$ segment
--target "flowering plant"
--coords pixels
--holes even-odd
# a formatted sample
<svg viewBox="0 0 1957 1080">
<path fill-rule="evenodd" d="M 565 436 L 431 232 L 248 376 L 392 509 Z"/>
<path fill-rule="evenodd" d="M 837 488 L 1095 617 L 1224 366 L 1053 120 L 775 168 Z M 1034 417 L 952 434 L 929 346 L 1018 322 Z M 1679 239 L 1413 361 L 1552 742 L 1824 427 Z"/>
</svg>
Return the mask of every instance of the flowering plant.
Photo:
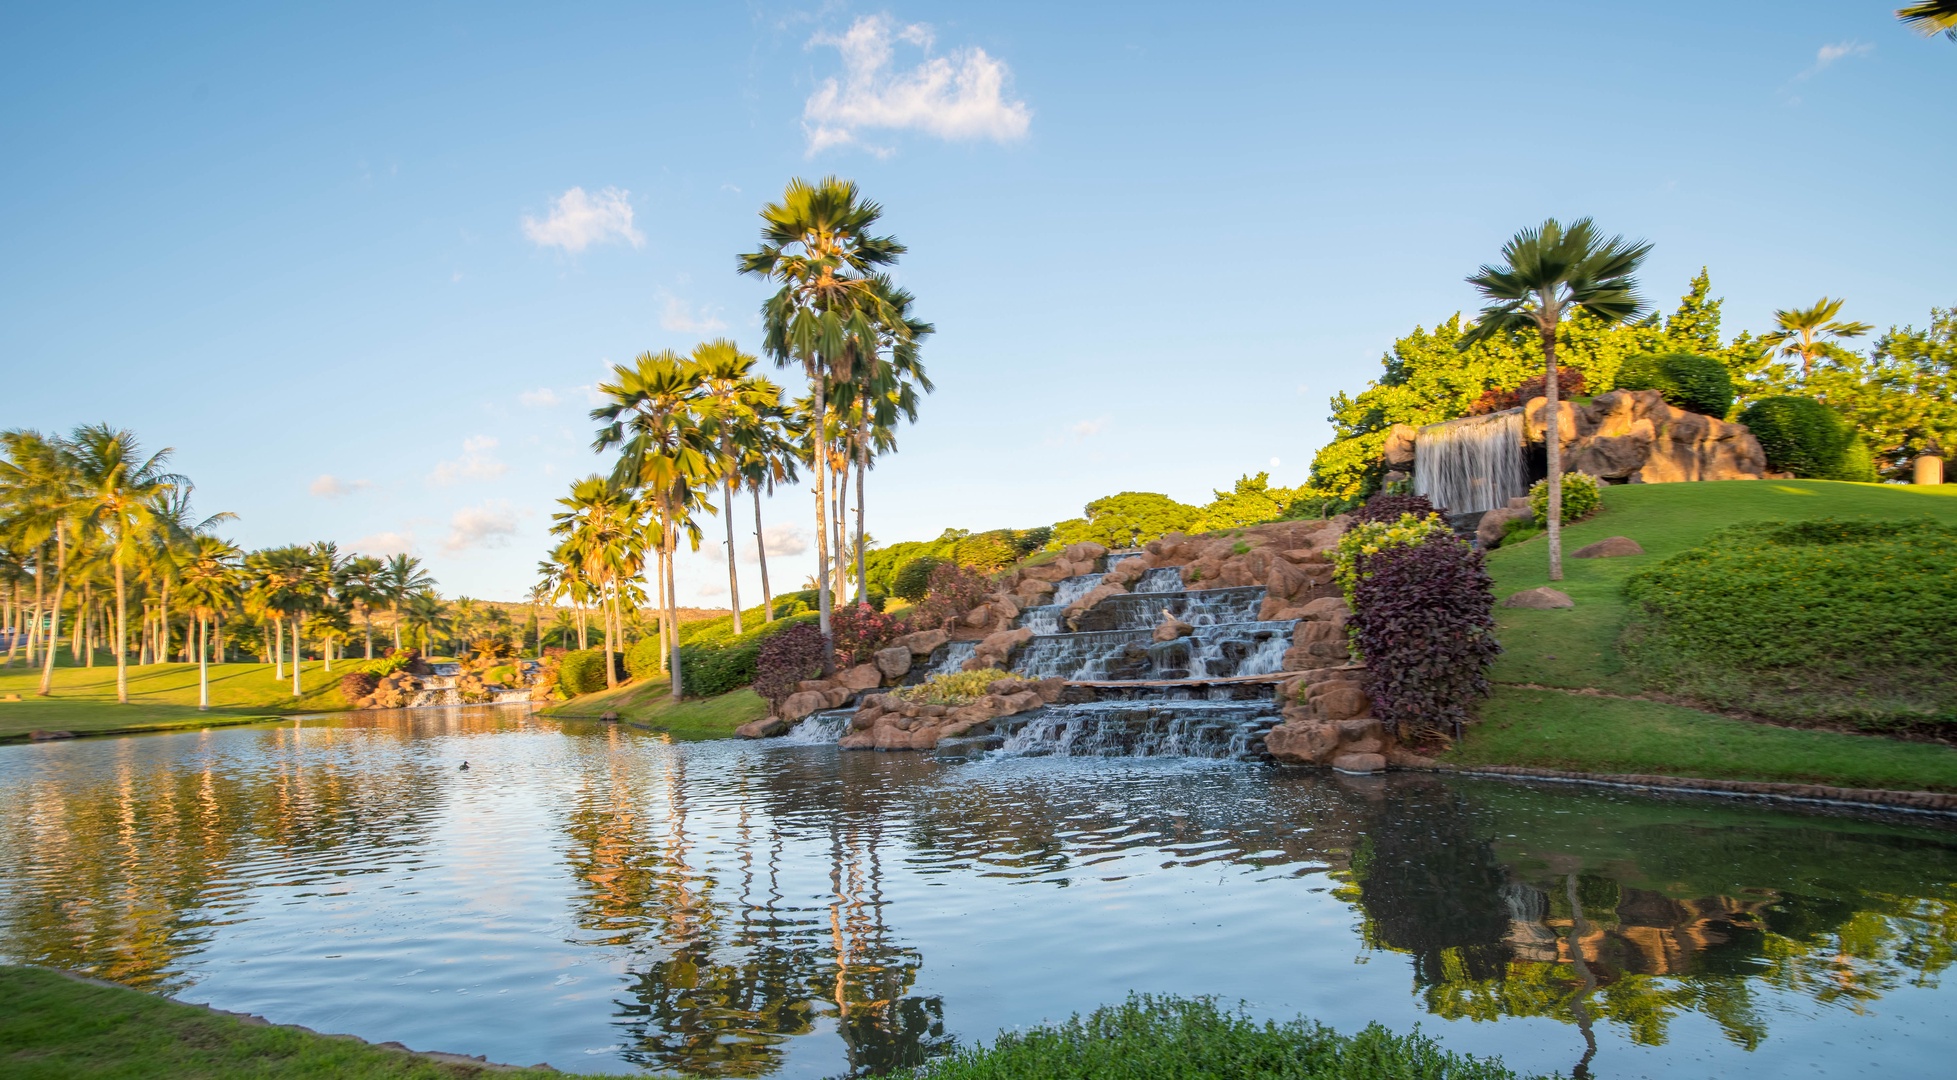
<svg viewBox="0 0 1957 1080">
<path fill-rule="evenodd" d="M 1363 521 L 1354 525 L 1342 536 L 1334 553 L 1335 579 L 1340 586 L 1347 604 L 1357 611 L 1356 592 L 1364 573 L 1361 567 L 1363 557 L 1377 554 L 1385 549 L 1418 545 L 1433 537 L 1452 536 L 1452 530 L 1438 513 L 1429 513 L 1423 516 L 1405 512 L 1395 521 Z"/>
</svg>

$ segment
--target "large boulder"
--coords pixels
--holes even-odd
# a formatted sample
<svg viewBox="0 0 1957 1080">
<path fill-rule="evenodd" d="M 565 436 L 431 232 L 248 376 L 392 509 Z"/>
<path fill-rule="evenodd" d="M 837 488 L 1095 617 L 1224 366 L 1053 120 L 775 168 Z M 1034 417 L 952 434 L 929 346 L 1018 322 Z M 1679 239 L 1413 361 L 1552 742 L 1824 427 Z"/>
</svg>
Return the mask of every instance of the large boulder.
<svg viewBox="0 0 1957 1080">
<path fill-rule="evenodd" d="M 1390 468 L 1403 469 L 1412 467 L 1415 460 L 1415 448 L 1418 429 L 1402 423 L 1395 424 L 1388 430 L 1382 447 L 1382 451 L 1385 462 Z"/>
<path fill-rule="evenodd" d="M 1608 480 L 1635 483 L 1652 483 L 1763 478 L 1766 474 L 1765 453 L 1747 426 L 1672 407 L 1656 390 L 1617 390 L 1598 395 L 1585 405 L 1559 401 L 1559 440 L 1563 445 L 1562 467 Z M 1541 442 L 1546 432 L 1546 398 L 1536 398 L 1525 404 L 1525 427 L 1531 440 Z"/>
<path fill-rule="evenodd" d="M 943 629 L 932 629 L 914 632 L 898 638 L 896 643 L 907 648 L 914 657 L 927 657 L 949 641 L 949 633 Z"/>
<path fill-rule="evenodd" d="M 973 656 L 964 663 L 964 670 L 980 670 L 986 668 L 1003 668 L 1010 658 L 1012 651 L 1032 639 L 1033 633 L 1028 627 L 995 632 L 981 640 Z"/>
<path fill-rule="evenodd" d="M 1641 555 L 1645 554 L 1644 548 L 1628 537 L 1616 536 L 1584 546 L 1571 554 L 1573 558 L 1603 558 Z"/>
<path fill-rule="evenodd" d="M 883 673 L 875 663 L 863 663 L 850 668 L 839 674 L 837 681 L 848 690 L 859 692 L 874 689 L 882 683 Z"/>
<path fill-rule="evenodd" d="M 873 662 L 885 678 L 892 680 L 901 678 L 908 673 L 912 665 L 913 652 L 907 646 L 899 644 L 877 651 L 874 655 Z"/>
<path fill-rule="evenodd" d="M 1559 590 L 1545 586 L 1513 593 L 1503 601 L 1503 607 L 1533 609 L 1552 609 L 1573 608 L 1575 604 L 1571 597 Z"/>
<path fill-rule="evenodd" d="M 1476 530 L 1476 540 L 1483 549 L 1492 549 L 1499 546 L 1510 522 L 1533 519 L 1533 511 L 1529 506 L 1527 498 L 1510 499 L 1509 505 L 1487 511 L 1478 522 Z"/>
<path fill-rule="evenodd" d="M 823 691 L 799 691 L 787 697 L 777 709 L 775 715 L 786 723 L 800 720 L 820 710 L 831 707 L 827 694 Z"/>
<path fill-rule="evenodd" d="M 767 716 L 743 724 L 737 727 L 735 734 L 741 738 L 756 739 L 773 737 L 785 734 L 790 728 L 790 722 L 775 716 Z"/>
</svg>

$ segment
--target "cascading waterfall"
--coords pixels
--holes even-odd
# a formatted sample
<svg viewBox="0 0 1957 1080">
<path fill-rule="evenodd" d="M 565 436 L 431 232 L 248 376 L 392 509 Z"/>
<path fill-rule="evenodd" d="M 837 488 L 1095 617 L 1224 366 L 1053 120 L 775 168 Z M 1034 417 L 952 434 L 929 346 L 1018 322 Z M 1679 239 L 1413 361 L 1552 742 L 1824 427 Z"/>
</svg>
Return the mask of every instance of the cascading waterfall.
<svg viewBox="0 0 1957 1080">
<path fill-rule="evenodd" d="M 1139 580 L 1132 586 L 1131 591 L 1137 593 L 1168 592 L 1178 592 L 1184 589 L 1181 567 L 1163 567 L 1147 570 Z"/>
<path fill-rule="evenodd" d="M 1103 572 L 1067 578 L 1057 584 L 1052 603 L 1064 608 L 1084 596 L 1096 586 L 1100 584 L 1105 577 Z"/>
<path fill-rule="evenodd" d="M 848 731 L 853 709 L 839 709 L 816 712 L 798 723 L 778 741 L 785 745 L 832 745 Z"/>
<path fill-rule="evenodd" d="M 1526 453 L 1523 410 L 1513 409 L 1486 415 L 1467 417 L 1421 428 L 1415 443 L 1414 491 L 1452 514 L 1478 513 L 1504 506 L 1511 498 L 1527 496 L 1530 484 Z"/>
<path fill-rule="evenodd" d="M 1031 716 L 1006 736 L 998 749 L 1003 754 L 1031 756 L 1045 755 L 1068 756 L 1140 757 L 1170 756 L 1249 759 L 1261 756 L 1261 736 L 1280 721 L 1267 702 L 1161 700 L 1109 701 L 1049 707 Z"/>
</svg>

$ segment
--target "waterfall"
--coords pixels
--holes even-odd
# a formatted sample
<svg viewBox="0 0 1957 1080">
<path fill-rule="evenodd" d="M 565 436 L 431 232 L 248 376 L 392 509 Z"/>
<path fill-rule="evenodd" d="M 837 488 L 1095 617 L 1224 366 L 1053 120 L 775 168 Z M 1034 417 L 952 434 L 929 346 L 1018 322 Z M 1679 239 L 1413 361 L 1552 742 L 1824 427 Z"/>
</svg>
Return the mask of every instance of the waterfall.
<svg viewBox="0 0 1957 1080">
<path fill-rule="evenodd" d="M 1181 567 L 1163 567 L 1147 570 L 1133 586 L 1131 591 L 1137 593 L 1178 592 L 1184 590 Z"/>
<path fill-rule="evenodd" d="M 1053 600 L 1055 604 L 1064 607 L 1079 599 L 1102 582 L 1106 574 L 1097 573 L 1066 578 L 1057 584 Z"/>
<path fill-rule="evenodd" d="M 1509 499 L 1528 495 L 1529 475 L 1526 459 L 1523 409 L 1513 409 L 1481 416 L 1473 416 L 1421 428 L 1415 443 L 1414 493 L 1427 497 L 1435 506 L 1451 514 L 1477 513 L 1504 506 Z"/>
<path fill-rule="evenodd" d="M 788 733 L 777 740 L 781 745 L 834 745 L 848 730 L 854 709 L 838 709 L 814 713 L 796 724 Z"/>
<path fill-rule="evenodd" d="M 1161 699 L 1146 701 L 1110 701 L 1049 707 L 1031 715 L 1003 740 L 999 753 L 1014 756 L 1189 757 L 1227 759 L 1246 759 L 1263 757 L 1262 735 L 1280 721 L 1267 702 L 1184 700 Z"/>
<path fill-rule="evenodd" d="M 929 659 L 929 663 L 921 668 L 920 675 L 924 677 L 935 675 L 956 673 L 963 670 L 963 663 L 975 655 L 978 645 L 978 641 L 959 641 L 948 643 L 935 651 Z"/>
</svg>

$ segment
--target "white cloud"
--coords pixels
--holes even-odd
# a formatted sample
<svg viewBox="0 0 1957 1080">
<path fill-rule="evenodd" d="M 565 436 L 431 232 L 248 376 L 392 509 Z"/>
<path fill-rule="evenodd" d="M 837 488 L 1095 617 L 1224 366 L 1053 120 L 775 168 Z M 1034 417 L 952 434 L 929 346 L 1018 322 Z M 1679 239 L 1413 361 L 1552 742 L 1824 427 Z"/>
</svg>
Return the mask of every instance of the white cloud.
<svg viewBox="0 0 1957 1080">
<path fill-rule="evenodd" d="M 887 15 L 859 17 L 842 36 L 819 34 L 810 40 L 809 46 L 834 46 L 840 53 L 844 68 L 843 77 L 825 79 L 805 102 L 804 121 L 810 155 L 832 146 L 859 144 L 861 132 L 872 129 L 919 130 L 946 140 L 987 139 L 1004 142 L 1024 137 L 1030 124 L 1030 110 L 1023 101 L 1006 98 L 1010 72 L 1005 64 L 977 47 L 955 50 L 946 56 L 931 56 L 931 30 L 920 23 L 897 27 Z M 923 52 L 922 62 L 904 71 L 893 68 L 893 50 L 898 40 Z M 880 155 L 888 149 L 864 145 Z"/>
<path fill-rule="evenodd" d="M 475 507 L 467 507 L 457 511 L 451 519 L 451 530 L 443 545 L 444 550 L 453 553 L 477 547 L 503 547 L 517 531 L 517 515 L 506 501 L 494 500 Z"/>
<path fill-rule="evenodd" d="M 763 532 L 767 553 L 770 557 L 791 557 L 806 553 L 809 549 L 809 537 L 807 532 L 793 523 L 781 522 L 764 526 Z M 740 561 L 754 563 L 760 561 L 753 547 L 741 545 L 737 555 Z"/>
<path fill-rule="evenodd" d="M 694 592 L 697 596 L 708 597 L 720 596 L 727 593 L 728 589 L 725 582 L 711 579 L 695 587 Z"/>
<path fill-rule="evenodd" d="M 330 474 L 322 474 L 310 484 L 309 490 L 312 495 L 323 498 L 337 498 L 370 488 L 373 484 L 366 480 L 343 480 Z"/>
<path fill-rule="evenodd" d="M 519 395 L 519 402 L 526 407 L 547 407 L 557 405 L 561 399 L 552 389 L 546 387 L 533 390 L 522 391 Z"/>
<path fill-rule="evenodd" d="M 644 246 L 644 236 L 633 227 L 633 213 L 628 191 L 609 186 L 590 196 L 580 187 L 573 187 L 555 200 L 549 216 L 541 221 L 526 215 L 522 222 L 525 235 L 539 246 L 560 248 L 570 252 L 579 252 L 592 244 L 621 239 L 636 248 Z"/>
<path fill-rule="evenodd" d="M 491 455 L 499 440 L 490 436 L 474 436 L 463 441 L 463 457 L 439 463 L 429 477 L 431 482 L 444 485 L 463 480 L 480 480 L 496 478 L 507 471 L 507 465 Z"/>
<path fill-rule="evenodd" d="M 661 289 L 660 295 L 664 298 L 660 324 L 665 330 L 690 334 L 706 334 L 725 330 L 728 325 L 704 309 L 696 312 L 689 303 Z"/>
<path fill-rule="evenodd" d="M 1814 63 L 1795 78 L 1804 80 L 1817 74 L 1845 58 L 1866 55 L 1874 51 L 1875 45 L 1853 41 L 1846 41 L 1822 45 L 1817 51 Z"/>
<path fill-rule="evenodd" d="M 1076 423 L 1071 426 L 1070 430 L 1075 437 L 1083 439 L 1098 435 L 1104 430 L 1108 422 L 1106 417 L 1094 419 L 1084 420 Z"/>
<path fill-rule="evenodd" d="M 416 549 L 416 541 L 412 532 L 406 533 L 388 531 L 361 537 L 350 545 L 351 550 L 364 554 L 379 556 L 386 556 L 398 554 L 412 554 Z"/>
</svg>

